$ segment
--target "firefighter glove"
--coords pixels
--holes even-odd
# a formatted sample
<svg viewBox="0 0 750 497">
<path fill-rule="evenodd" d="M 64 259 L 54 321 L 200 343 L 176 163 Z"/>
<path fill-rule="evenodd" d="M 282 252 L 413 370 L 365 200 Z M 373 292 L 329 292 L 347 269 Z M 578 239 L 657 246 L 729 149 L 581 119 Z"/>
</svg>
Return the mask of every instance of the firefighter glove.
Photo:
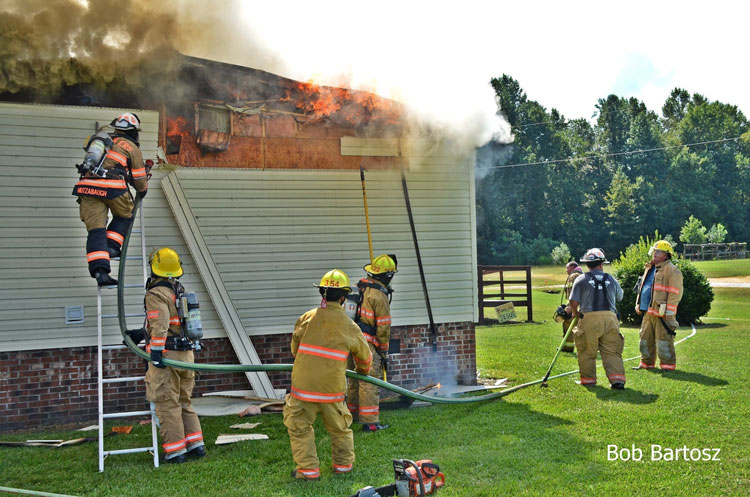
<svg viewBox="0 0 750 497">
<path fill-rule="evenodd" d="M 167 367 L 164 365 L 162 355 L 162 351 L 160 350 L 151 350 L 150 355 L 152 363 L 155 367 L 162 368 L 162 369 Z"/>
<path fill-rule="evenodd" d="M 379 352 L 380 358 L 381 358 L 382 366 L 384 370 L 388 370 L 388 352 Z"/>
</svg>

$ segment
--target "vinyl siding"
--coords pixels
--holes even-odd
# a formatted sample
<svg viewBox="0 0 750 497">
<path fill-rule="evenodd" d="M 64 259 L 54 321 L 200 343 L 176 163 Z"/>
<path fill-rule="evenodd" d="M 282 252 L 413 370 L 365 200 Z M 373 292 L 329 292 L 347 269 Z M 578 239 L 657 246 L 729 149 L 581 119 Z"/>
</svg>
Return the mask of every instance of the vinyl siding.
<svg viewBox="0 0 750 497">
<path fill-rule="evenodd" d="M 196 169 L 179 169 L 175 174 L 232 301 L 249 335 L 290 332 L 297 316 L 320 303 L 320 298 L 313 286 L 328 269 L 337 268 L 345 271 L 355 284 L 364 274 L 362 266 L 368 262 L 369 254 L 359 171 L 281 170 L 276 171 Z M 436 150 L 426 157 L 413 157 L 414 168 L 406 175 L 435 322 L 476 321 L 476 241 L 474 236 L 473 155 L 453 156 L 445 150 Z M 393 282 L 394 292 L 392 312 L 394 326 L 428 323 L 427 315 L 399 172 L 366 172 L 366 185 L 374 253 L 397 253 L 400 269 Z M 350 139 L 346 145 L 351 152 L 355 142 Z M 364 148 L 371 146 L 370 141 L 363 141 Z"/>
</svg>

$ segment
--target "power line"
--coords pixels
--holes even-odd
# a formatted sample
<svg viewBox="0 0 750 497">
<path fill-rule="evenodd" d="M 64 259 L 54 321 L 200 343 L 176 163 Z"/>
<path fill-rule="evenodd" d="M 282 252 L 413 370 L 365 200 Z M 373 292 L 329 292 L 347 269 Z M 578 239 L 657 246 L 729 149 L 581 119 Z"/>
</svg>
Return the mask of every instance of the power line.
<svg viewBox="0 0 750 497">
<path fill-rule="evenodd" d="M 630 151 L 613 153 L 592 154 L 584 156 L 561 159 L 504 165 L 490 166 L 485 169 L 496 169 L 509 168 L 538 165 L 549 165 L 557 163 L 578 161 L 593 158 L 597 158 L 621 156 L 642 153 L 647 153 L 675 148 L 688 147 L 726 142 L 739 140 L 742 137 L 738 136 L 736 137 L 707 141 L 676 145 L 646 149 L 642 149 Z"/>
</svg>

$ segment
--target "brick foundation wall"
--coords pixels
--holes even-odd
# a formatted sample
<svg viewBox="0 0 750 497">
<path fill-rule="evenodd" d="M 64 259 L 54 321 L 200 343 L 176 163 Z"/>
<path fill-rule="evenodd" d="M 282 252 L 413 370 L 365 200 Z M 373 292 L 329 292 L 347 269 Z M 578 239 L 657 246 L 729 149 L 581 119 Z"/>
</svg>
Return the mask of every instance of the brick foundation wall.
<svg viewBox="0 0 750 497">
<path fill-rule="evenodd" d="M 96 422 L 97 410 L 96 346 L 0 353 L 0 431 L 34 428 L 43 426 L 79 422 Z M 400 341 L 400 353 L 391 355 L 388 380 L 407 389 L 435 382 L 466 384 L 474 384 L 476 372 L 474 324 L 463 322 L 438 325 L 437 360 L 433 358 L 429 327 L 424 325 L 392 328 L 392 338 Z M 144 382 L 126 383 L 105 385 L 105 412 L 139 410 L 146 408 Z M 292 363 L 293 359 L 289 350 L 290 334 L 252 336 L 252 341 L 262 363 Z M 142 376 L 145 371 L 145 362 L 127 350 L 104 351 L 103 357 L 105 376 Z M 243 373 L 208 373 L 201 373 L 196 381 L 195 396 L 219 390 L 250 389 L 249 383 Z M 205 350 L 197 354 L 197 362 L 225 364 L 237 364 L 238 360 L 228 339 L 207 339 Z M 276 388 L 289 388 L 290 372 L 269 372 L 269 377 Z"/>
</svg>

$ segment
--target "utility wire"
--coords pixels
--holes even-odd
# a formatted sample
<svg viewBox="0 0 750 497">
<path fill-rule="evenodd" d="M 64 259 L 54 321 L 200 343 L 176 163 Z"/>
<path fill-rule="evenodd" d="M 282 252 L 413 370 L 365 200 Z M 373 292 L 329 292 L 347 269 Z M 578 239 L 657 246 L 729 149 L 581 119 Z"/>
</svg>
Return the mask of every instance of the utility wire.
<svg viewBox="0 0 750 497">
<path fill-rule="evenodd" d="M 509 168 L 538 165 L 549 165 L 557 163 L 571 162 L 595 158 L 612 157 L 630 155 L 641 153 L 646 153 L 676 148 L 689 147 L 740 140 L 741 136 L 736 137 L 707 141 L 653 148 L 613 153 L 592 154 L 584 156 L 533 162 L 504 165 L 490 166 L 485 169 L 496 169 Z"/>
</svg>

